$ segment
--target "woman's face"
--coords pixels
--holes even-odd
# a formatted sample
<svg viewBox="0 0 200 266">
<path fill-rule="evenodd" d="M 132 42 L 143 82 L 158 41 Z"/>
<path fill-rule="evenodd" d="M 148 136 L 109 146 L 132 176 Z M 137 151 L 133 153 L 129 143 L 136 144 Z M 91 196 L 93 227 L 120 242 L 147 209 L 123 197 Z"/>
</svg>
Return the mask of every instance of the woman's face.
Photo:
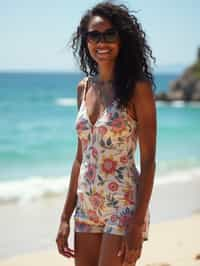
<svg viewBox="0 0 200 266">
<path fill-rule="evenodd" d="M 107 63 L 105 64 L 112 63 L 116 60 L 116 59 L 119 53 L 120 45 L 120 41 L 118 33 L 119 32 L 113 33 L 113 25 L 106 19 L 102 17 L 98 16 L 93 16 L 90 21 L 88 25 L 88 32 L 89 32 L 88 36 L 86 40 L 88 48 L 90 55 L 97 63 L 98 64 Z M 106 35 L 103 39 L 101 36 L 98 40 L 98 35 L 99 31 L 101 33 L 108 33 L 107 38 L 106 40 Z M 96 37 L 96 42 L 95 39 L 95 35 Z"/>
</svg>

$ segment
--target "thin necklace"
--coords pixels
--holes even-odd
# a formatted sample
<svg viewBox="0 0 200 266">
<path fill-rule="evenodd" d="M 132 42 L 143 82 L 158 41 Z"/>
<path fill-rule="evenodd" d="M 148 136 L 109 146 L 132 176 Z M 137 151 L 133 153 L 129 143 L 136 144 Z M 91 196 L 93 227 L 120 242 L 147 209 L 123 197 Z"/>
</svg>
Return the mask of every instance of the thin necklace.
<svg viewBox="0 0 200 266">
<path fill-rule="evenodd" d="M 111 101 L 112 103 L 113 102 L 114 96 L 114 84 L 113 80 L 102 81 L 97 79 L 99 77 L 94 77 L 93 81 L 94 87 L 97 91 L 100 97 L 103 101 L 104 105 L 109 105 Z M 113 100 L 110 101 L 110 99 L 111 99 Z"/>
</svg>

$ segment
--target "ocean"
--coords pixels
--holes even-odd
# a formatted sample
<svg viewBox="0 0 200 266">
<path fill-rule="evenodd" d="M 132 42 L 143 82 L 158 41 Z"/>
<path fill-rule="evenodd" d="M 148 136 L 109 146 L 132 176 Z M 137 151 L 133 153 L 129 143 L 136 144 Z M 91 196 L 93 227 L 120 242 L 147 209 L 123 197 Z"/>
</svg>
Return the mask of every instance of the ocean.
<svg viewBox="0 0 200 266">
<path fill-rule="evenodd" d="M 0 75 L 0 204 L 5 204 L 11 202 L 22 203 L 45 197 L 53 197 L 58 196 L 66 191 L 66 184 L 68 183 L 73 160 L 75 156 L 77 139 L 75 129 L 75 120 L 77 112 L 76 99 L 76 87 L 78 82 L 84 75 L 80 73 L 11 73 L 2 72 Z M 197 171 L 199 174 L 200 156 L 200 118 L 200 104 L 185 104 L 182 102 L 175 102 L 171 104 L 167 104 L 163 102 L 157 102 L 158 134 L 157 140 L 156 175 L 155 179 L 157 183 L 181 182 L 192 177 Z M 157 92 L 167 90 L 171 81 L 177 78 L 177 74 L 169 74 L 156 74 L 155 79 L 157 87 Z M 136 157 L 137 164 L 139 165 L 139 153 L 137 150 Z"/>
</svg>

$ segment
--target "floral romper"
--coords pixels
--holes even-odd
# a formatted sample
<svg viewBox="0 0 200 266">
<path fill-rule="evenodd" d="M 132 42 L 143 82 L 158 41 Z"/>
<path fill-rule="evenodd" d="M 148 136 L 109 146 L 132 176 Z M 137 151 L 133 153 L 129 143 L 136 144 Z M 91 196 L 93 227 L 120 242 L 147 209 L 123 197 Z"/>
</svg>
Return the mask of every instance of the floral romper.
<svg viewBox="0 0 200 266">
<path fill-rule="evenodd" d="M 105 108 L 104 112 L 98 120 L 93 125 L 88 116 L 85 98 L 88 80 L 86 78 L 82 102 L 75 122 L 75 127 L 78 135 L 81 141 L 83 154 L 78 181 L 77 196 L 77 202 L 74 215 L 75 229 L 76 232 L 89 232 L 93 233 L 100 232 L 118 235 L 125 235 L 127 224 L 133 219 L 133 215 L 137 204 L 137 195 L 139 180 L 139 174 L 135 165 L 134 152 L 135 154 L 137 135 L 137 123 L 128 113 L 125 107 L 118 108 L 117 100 L 113 101 L 109 106 Z M 148 241 L 148 235 L 150 219 L 150 212 L 148 208 L 145 218 L 143 229 L 143 239 Z"/>
</svg>

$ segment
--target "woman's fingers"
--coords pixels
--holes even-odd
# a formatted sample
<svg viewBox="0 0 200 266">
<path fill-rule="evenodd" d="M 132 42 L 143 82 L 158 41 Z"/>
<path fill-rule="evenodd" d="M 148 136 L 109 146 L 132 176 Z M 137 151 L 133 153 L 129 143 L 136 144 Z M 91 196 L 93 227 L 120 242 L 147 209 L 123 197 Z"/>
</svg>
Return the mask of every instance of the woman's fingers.
<svg viewBox="0 0 200 266">
<path fill-rule="evenodd" d="M 126 243 L 125 250 L 125 254 L 124 259 L 123 266 L 129 266 L 134 264 L 132 263 L 136 263 L 137 259 L 140 257 L 141 253 L 141 248 L 137 249 L 130 249 L 132 250 L 128 249 L 128 247 Z"/>
<path fill-rule="evenodd" d="M 68 247 L 67 248 L 68 250 L 73 253 L 74 251 L 74 250 Z"/>
<path fill-rule="evenodd" d="M 64 250 L 63 249 L 63 241 L 61 237 L 59 235 L 56 240 L 58 250 L 60 254 L 63 254 Z"/>
<path fill-rule="evenodd" d="M 137 257 L 136 251 L 135 251 L 130 254 L 130 250 L 129 252 L 126 252 L 124 259 L 123 266 L 128 266 L 129 265 L 130 266 L 130 264 L 133 265 L 131 264 L 136 263 Z"/>
<path fill-rule="evenodd" d="M 64 251 L 66 255 L 70 257 L 74 257 L 74 250 L 72 250 L 72 249 L 68 247 L 68 243 L 67 242 L 64 246 Z"/>
<path fill-rule="evenodd" d="M 124 254 L 125 250 L 125 243 L 123 239 L 122 242 L 120 249 L 118 251 L 117 256 L 122 256 Z"/>
<path fill-rule="evenodd" d="M 74 257 L 74 250 L 70 249 L 68 246 L 67 240 L 66 237 L 64 237 L 60 235 L 56 240 L 57 245 L 59 253 L 63 255 L 63 256 L 70 257 Z"/>
<path fill-rule="evenodd" d="M 72 253 L 68 248 L 66 249 L 65 247 L 64 252 L 64 254 L 63 255 L 67 257 L 74 257 L 75 256 L 73 251 Z"/>
</svg>

